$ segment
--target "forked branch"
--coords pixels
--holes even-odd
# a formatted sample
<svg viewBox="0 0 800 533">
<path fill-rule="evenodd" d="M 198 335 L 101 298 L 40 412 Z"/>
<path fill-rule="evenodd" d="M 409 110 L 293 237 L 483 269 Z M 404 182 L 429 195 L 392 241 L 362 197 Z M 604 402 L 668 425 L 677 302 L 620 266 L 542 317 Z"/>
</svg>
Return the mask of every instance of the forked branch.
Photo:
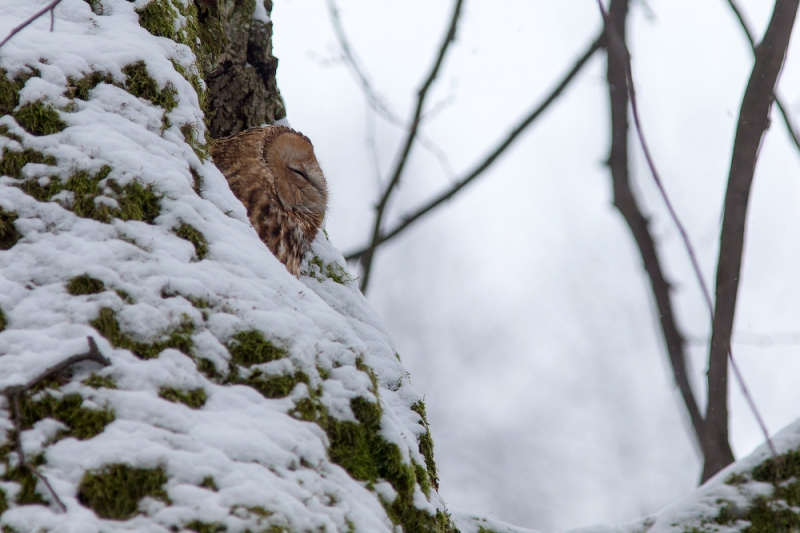
<svg viewBox="0 0 800 533">
<path fill-rule="evenodd" d="M 27 461 L 21 443 L 21 434 L 23 430 L 23 420 L 19 403 L 20 396 L 45 380 L 59 374 L 72 365 L 86 361 L 92 361 L 106 367 L 112 363 L 99 352 L 95 340 L 91 337 L 87 337 L 89 348 L 87 352 L 75 355 L 49 368 L 25 384 L 6 388 L 2 393 L 6 397 L 12 416 L 12 422 L 14 426 L 14 447 L 18 458 L 19 468 L 26 468 L 43 483 L 62 512 L 66 512 L 66 507 L 54 490 L 48 480 L 34 465 Z"/>
<path fill-rule="evenodd" d="M 363 254 L 360 258 L 362 269 L 360 287 L 365 292 L 368 286 L 374 255 L 375 244 L 380 238 L 381 229 L 388 202 L 401 179 L 411 151 L 418 133 L 424 105 L 428 92 L 438 75 L 446 54 L 451 44 L 455 41 L 456 31 L 462 8 L 463 0 L 456 0 L 449 27 L 444 39 L 440 47 L 435 61 L 426 79 L 418 91 L 416 105 L 412 118 L 408 124 L 408 129 L 401 149 L 397 157 L 389 180 L 375 209 L 376 213 L 371 239 L 371 252 Z"/>
<path fill-rule="evenodd" d="M 592 43 L 548 96 L 527 115 L 495 148 L 484 160 L 477 165 L 465 176 L 459 179 L 447 190 L 414 211 L 401 217 L 401 222 L 390 230 L 379 234 L 369 245 L 362 249 L 350 253 L 345 256 L 348 261 L 358 260 L 367 254 L 373 255 L 377 248 L 402 233 L 418 220 L 439 206 L 452 198 L 468 185 L 483 174 L 514 142 L 531 124 L 537 120 L 564 91 L 600 47 L 603 39 L 602 35 L 596 39 Z"/>
</svg>

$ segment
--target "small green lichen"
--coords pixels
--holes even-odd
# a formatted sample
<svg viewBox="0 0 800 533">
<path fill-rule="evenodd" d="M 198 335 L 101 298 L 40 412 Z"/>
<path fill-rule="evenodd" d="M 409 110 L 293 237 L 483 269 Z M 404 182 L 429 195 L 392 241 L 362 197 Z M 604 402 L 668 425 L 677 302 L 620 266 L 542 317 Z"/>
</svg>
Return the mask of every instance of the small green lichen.
<svg viewBox="0 0 800 533">
<path fill-rule="evenodd" d="M 145 497 L 150 497 L 171 503 L 163 486 L 168 480 L 163 468 L 148 469 L 134 468 L 125 464 L 110 464 L 97 471 L 87 471 L 84 475 L 78 488 L 78 499 L 85 506 L 90 508 L 101 518 L 120 520 L 127 520 L 137 514 L 139 502 Z"/>
<path fill-rule="evenodd" d="M 41 504 L 46 505 L 47 501 L 36 491 L 38 480 L 32 472 L 26 467 L 22 467 L 8 468 L 8 462 L 6 459 L 6 473 L 1 477 L 5 481 L 17 482 L 20 486 L 20 490 L 15 497 L 15 502 L 19 505 L 28 505 Z"/>
<path fill-rule="evenodd" d="M 149 343 L 136 341 L 121 331 L 115 312 L 109 308 L 103 308 L 91 325 L 115 347 L 129 350 L 142 359 L 156 358 L 164 349 L 173 348 L 191 356 L 193 344 L 191 337 L 194 330 L 194 325 L 189 317 L 185 316 L 183 322 L 175 329 L 167 333 L 166 340 Z"/>
<path fill-rule="evenodd" d="M 22 236 L 17 230 L 14 223 L 18 217 L 15 212 L 7 212 L 0 208 L 0 250 L 8 250 L 14 246 Z"/>
<path fill-rule="evenodd" d="M 198 196 L 200 196 L 202 192 L 204 181 L 203 183 L 203 179 L 196 170 L 191 166 L 189 169 L 193 179 L 193 189 Z"/>
<path fill-rule="evenodd" d="M 119 218 L 123 220 L 138 220 L 152 224 L 160 212 L 160 197 L 155 193 L 150 185 L 144 187 L 135 180 L 121 187 L 115 180 L 105 180 L 112 169 L 105 165 L 98 173 L 91 175 L 85 171 L 80 171 L 72 175 L 63 183 L 59 177 L 51 177 L 47 183 L 42 185 L 39 180 L 27 180 L 18 185 L 23 191 L 42 202 L 51 201 L 54 196 L 64 191 L 72 192 L 72 198 L 68 206 L 75 214 L 83 218 L 89 218 L 107 223 L 113 218 Z"/>
<path fill-rule="evenodd" d="M 206 394 L 204 389 L 200 388 L 189 390 L 184 390 L 173 388 L 162 387 L 159 392 L 160 397 L 169 401 L 178 403 L 182 403 L 193 409 L 199 409 L 206 403 Z"/>
<path fill-rule="evenodd" d="M 282 358 L 288 355 L 287 351 L 274 345 L 271 341 L 267 340 L 261 332 L 256 330 L 249 330 L 240 332 L 232 336 L 232 340 L 228 345 L 228 349 L 231 355 L 231 361 L 236 364 L 247 367 L 257 364 L 262 364 Z"/>
<path fill-rule="evenodd" d="M 96 294 L 105 291 L 105 284 L 100 280 L 93 278 L 87 274 L 84 274 L 71 279 L 67 285 L 67 289 L 68 293 L 75 296 Z"/>
<path fill-rule="evenodd" d="M 178 93 L 172 84 L 168 82 L 163 88 L 149 75 L 145 61 L 140 61 L 123 67 L 122 71 L 126 77 L 125 88 L 131 94 L 149 101 L 155 105 L 161 107 L 168 113 L 172 111 L 177 105 L 176 97 Z"/>
<path fill-rule="evenodd" d="M 370 391 L 374 394 L 378 395 L 378 385 L 377 378 L 372 368 L 365 364 L 361 357 L 357 357 L 355 363 L 356 368 L 361 371 L 365 373 L 369 376 L 371 383 L 371 387 Z"/>
<path fill-rule="evenodd" d="M 183 223 L 175 232 L 176 235 L 192 243 L 195 249 L 197 257 L 202 260 L 207 256 L 209 249 L 207 241 L 203 234 L 191 225 Z"/>
<path fill-rule="evenodd" d="M 29 70 L 20 71 L 14 78 L 8 79 L 8 72 L 4 69 L 0 69 L 0 116 L 12 113 L 19 103 L 19 93 L 22 89 L 29 78 L 38 74 L 35 71 Z"/>
<path fill-rule="evenodd" d="M 25 104 L 12 114 L 19 124 L 23 128 L 29 133 L 36 136 L 48 135 L 60 132 L 68 126 L 61 118 L 57 110 L 52 105 L 40 100 L 35 102 Z"/>
<path fill-rule="evenodd" d="M 22 178 L 22 169 L 26 164 L 31 163 L 45 164 L 52 166 L 56 165 L 56 161 L 54 157 L 50 156 L 45 156 L 40 152 L 29 148 L 21 151 L 11 150 L 4 146 L 0 162 L 0 174 L 16 178 Z"/>
<path fill-rule="evenodd" d="M 1 515 L 9 508 L 6 494 L 1 488 L 0 490 L 0 515 Z"/>
<path fill-rule="evenodd" d="M 43 397 L 33 400 L 26 396 L 21 397 L 20 406 L 22 418 L 22 425 L 24 429 L 29 429 L 37 422 L 46 418 L 52 418 L 67 425 L 69 430 L 61 432 L 60 437 L 72 436 L 80 440 L 89 439 L 103 432 L 106 426 L 115 420 L 114 411 L 106 409 L 100 410 L 86 408 L 82 406 L 84 399 L 80 394 L 76 393 L 67 394 L 59 397 L 46 393 Z"/>
<path fill-rule="evenodd" d="M 220 490 L 219 489 L 213 477 L 211 476 L 207 476 L 202 479 L 200 486 L 216 492 L 216 491 Z"/>
<path fill-rule="evenodd" d="M 92 90 L 101 83 L 113 85 L 114 81 L 113 77 L 108 73 L 95 71 L 88 74 L 78 79 L 71 77 L 68 78 L 68 85 L 65 96 L 71 99 L 80 99 L 88 102 Z"/>
<path fill-rule="evenodd" d="M 187 123 L 179 129 L 184 136 L 184 141 L 188 143 L 200 160 L 205 160 L 209 157 L 208 148 L 208 144 L 202 144 L 198 142 L 195 124 L 191 123 Z"/>
<path fill-rule="evenodd" d="M 433 440 L 430 434 L 430 430 L 427 418 L 424 401 L 420 400 L 411 405 L 411 409 L 421 417 L 425 432 L 418 436 L 418 447 L 425 460 L 427 472 L 431 485 L 438 491 L 438 474 L 436 465 L 434 459 L 433 446 L 434 448 Z"/>
<path fill-rule="evenodd" d="M 443 533 L 455 533 L 456 530 L 448 514 L 439 512 L 433 515 L 416 507 L 413 501 L 415 487 L 419 486 L 426 495 L 430 494 L 429 476 L 421 465 L 404 463 L 399 447 L 385 440 L 380 433 L 382 410 L 376 399 L 358 397 L 351 399 L 350 406 L 357 422 L 336 419 L 330 416 L 312 390 L 309 396 L 296 402 L 293 414 L 299 418 L 317 423 L 327 434 L 330 444 L 328 451 L 331 461 L 345 468 L 354 479 L 374 483 L 381 479 L 388 481 L 398 494 L 392 503 L 382 499 L 382 503 L 393 523 L 400 525 L 406 533 L 438 532 Z"/>
<path fill-rule="evenodd" d="M 307 275 L 322 283 L 325 279 L 329 279 L 339 284 L 346 286 L 356 280 L 338 263 L 331 263 L 325 264 L 323 260 L 318 256 L 314 256 L 308 263 L 308 271 Z"/>
<path fill-rule="evenodd" d="M 308 384 L 309 380 L 307 375 L 301 371 L 296 371 L 294 374 L 269 376 L 264 374 L 258 370 L 254 370 L 248 378 L 242 380 L 235 377 L 231 378 L 229 383 L 238 383 L 248 385 L 263 395 L 264 397 L 272 399 L 287 397 L 294 389 L 298 383 L 304 383 Z"/>
<path fill-rule="evenodd" d="M 113 378 L 106 376 L 101 376 L 93 373 L 81 382 L 85 385 L 91 387 L 95 389 L 105 388 L 112 389 L 116 389 L 117 387 L 115 380 Z"/>
<path fill-rule="evenodd" d="M 203 522 L 199 520 L 194 520 L 183 525 L 184 529 L 188 529 L 196 532 L 197 533 L 219 533 L 227 529 L 225 525 L 218 522 Z"/>
</svg>

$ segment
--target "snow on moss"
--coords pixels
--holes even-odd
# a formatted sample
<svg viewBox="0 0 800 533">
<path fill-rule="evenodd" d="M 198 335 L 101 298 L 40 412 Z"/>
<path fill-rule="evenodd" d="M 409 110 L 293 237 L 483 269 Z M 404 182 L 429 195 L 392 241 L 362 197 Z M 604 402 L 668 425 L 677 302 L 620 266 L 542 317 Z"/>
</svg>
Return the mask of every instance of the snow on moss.
<svg viewBox="0 0 800 533">
<path fill-rule="evenodd" d="M 0 526 L 16 531 L 147 531 L 314 532 L 449 531 L 453 526 L 437 491 L 430 439 L 419 392 L 412 386 L 386 330 L 345 269 L 343 258 L 320 233 L 299 280 L 290 275 L 258 238 L 223 177 L 205 156 L 201 73 L 216 49 L 201 39 L 215 31 L 214 25 L 199 26 L 194 2 L 182 0 L 64 0 L 55 11 L 55 32 L 50 32 L 47 18 L 39 19 L 0 49 L 0 389 L 21 385 L 62 360 L 87 350 L 87 336 L 93 337 L 112 365 L 80 364 L 21 395 L 22 418 L 20 440 L 26 458 L 48 481 L 67 511 L 62 514 L 48 489 L 17 458 L 11 405 L 0 399 Z M 0 8 L 0 34 L 5 34 L 45 2 L 5 2 Z"/>
</svg>

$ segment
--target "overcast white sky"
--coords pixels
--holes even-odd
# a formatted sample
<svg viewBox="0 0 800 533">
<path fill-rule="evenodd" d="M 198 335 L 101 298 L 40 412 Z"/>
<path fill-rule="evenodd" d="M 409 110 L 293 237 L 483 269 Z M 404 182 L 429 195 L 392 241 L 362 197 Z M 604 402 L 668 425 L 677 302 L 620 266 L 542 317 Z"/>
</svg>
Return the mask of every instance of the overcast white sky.
<svg viewBox="0 0 800 533">
<path fill-rule="evenodd" d="M 604 55 L 598 54 L 566 94 L 479 182 L 380 252 L 369 297 L 387 322 L 416 386 L 425 393 L 441 475 L 441 493 L 451 507 L 546 531 L 627 520 L 655 511 L 694 489 L 701 467 L 667 363 L 647 283 L 627 228 L 611 204 L 610 179 L 603 164 L 608 152 L 608 115 Z M 669 192 L 696 245 L 707 280 L 713 282 L 722 201 L 739 104 L 752 65 L 751 52 L 725 0 L 641 0 L 633 3 L 629 33 L 644 129 Z M 595 0 L 467 0 L 458 38 L 429 102 L 454 99 L 424 130 L 448 155 L 456 175 L 470 168 L 553 84 L 601 29 Z M 339 53 L 323 0 L 279 0 L 273 12 L 278 78 L 292 125 L 312 138 L 331 187 L 331 203 L 327 228 L 336 246 L 347 252 L 366 242 L 379 180 L 366 141 L 374 130 L 383 180 L 402 132 L 370 114 L 356 83 L 334 57 Z M 800 343 L 753 344 L 762 334 L 775 341 L 800 340 L 800 154 L 794 149 L 777 114 L 760 157 L 752 194 L 745 260 L 736 323 L 735 354 L 771 432 L 800 416 Z M 451 1 L 339 0 L 342 21 L 375 86 L 397 113 L 408 115 L 416 87 L 428 69 L 452 8 Z M 640 198 L 651 214 L 669 276 L 675 282 L 681 329 L 697 341 L 692 350 L 696 387 L 702 399 L 708 323 L 687 259 L 637 152 L 633 172 Z M 417 148 L 392 212 L 393 219 L 447 185 L 449 178 L 430 154 Z M 748 453 L 763 440 L 738 390 L 731 382 L 732 442 L 737 458 Z M 800 52 L 796 30 L 779 88 L 800 123 Z M 772 0 L 743 0 L 741 4 L 760 37 L 771 13 Z"/>
</svg>

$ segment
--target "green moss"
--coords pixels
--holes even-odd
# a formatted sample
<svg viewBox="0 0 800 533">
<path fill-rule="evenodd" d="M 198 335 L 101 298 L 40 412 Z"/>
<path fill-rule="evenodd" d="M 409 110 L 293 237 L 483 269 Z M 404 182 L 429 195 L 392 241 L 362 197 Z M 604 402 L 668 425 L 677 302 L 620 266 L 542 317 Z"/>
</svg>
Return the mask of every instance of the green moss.
<svg viewBox="0 0 800 533">
<path fill-rule="evenodd" d="M 6 494 L 1 488 L 0 490 L 0 515 L 1 515 L 9 508 Z"/>
<path fill-rule="evenodd" d="M 4 331 L 7 326 L 7 318 L 1 308 L 0 310 L 0 331 Z"/>
<path fill-rule="evenodd" d="M 691 533 L 710 533 L 718 531 L 720 525 L 729 526 L 740 526 L 742 522 L 749 522 L 749 526 L 739 530 L 745 533 L 788 533 L 800 530 L 800 515 L 796 511 L 800 503 L 800 450 L 793 450 L 776 458 L 765 461 L 746 474 L 733 474 L 725 480 L 726 484 L 738 486 L 751 480 L 773 484 L 773 492 L 769 495 L 760 495 L 753 498 L 746 509 L 737 508 L 732 502 L 725 500 L 718 500 L 719 510 L 717 516 L 710 521 L 704 521 L 701 526 L 692 528 Z"/>
<path fill-rule="evenodd" d="M 208 143 L 202 145 L 198 140 L 195 125 L 191 123 L 188 123 L 183 126 L 180 129 L 184 137 L 185 142 L 191 147 L 200 160 L 205 160 L 209 157 L 208 148 Z"/>
<path fill-rule="evenodd" d="M 94 373 L 92 373 L 88 378 L 84 379 L 82 383 L 87 386 L 91 387 L 95 389 L 105 388 L 112 389 L 116 389 L 117 387 L 115 380 L 113 378 L 106 376 L 100 376 Z"/>
<path fill-rule="evenodd" d="M 127 91 L 133 95 L 147 100 L 155 105 L 163 108 L 167 113 L 173 110 L 177 105 L 177 90 L 168 82 L 162 89 L 158 84 L 149 74 L 146 65 L 144 61 L 137 62 L 123 67 L 122 71 L 126 77 L 125 87 Z"/>
<path fill-rule="evenodd" d="M 411 409 L 421 417 L 425 432 L 418 436 L 418 447 L 425 460 L 426 468 L 431 485 L 438 491 L 438 471 L 434 459 L 433 446 L 434 448 L 433 440 L 430 434 L 430 429 L 427 419 L 424 401 L 421 400 L 412 404 Z"/>
<path fill-rule="evenodd" d="M 378 385 L 377 378 L 372 368 L 365 364 L 361 357 L 357 357 L 356 360 L 355 365 L 357 369 L 367 374 L 369 377 L 372 385 L 370 391 L 374 394 L 378 395 Z"/>
<path fill-rule="evenodd" d="M 15 497 L 15 503 L 20 505 L 47 504 L 47 501 L 36 491 L 38 479 L 27 467 L 8 468 L 2 479 L 5 481 L 17 482 L 20 486 L 20 490 Z"/>
<path fill-rule="evenodd" d="M 311 390 L 310 396 L 296 402 L 294 415 L 301 419 L 316 422 L 327 434 L 330 444 L 328 451 L 331 460 L 346 469 L 353 478 L 373 484 L 381 479 L 389 482 L 398 494 L 392 503 L 382 499 L 382 503 L 392 521 L 401 526 L 406 533 L 443 532 L 451 533 L 456 531 L 449 516 L 438 511 L 434 516 L 417 508 L 413 502 L 413 494 L 417 484 L 426 495 L 431 493 L 427 474 L 421 465 L 404 463 L 401 451 L 396 445 L 385 440 L 380 434 L 382 410 L 379 404 L 373 399 L 358 397 L 351 400 L 350 405 L 357 422 L 339 420 L 332 417 Z"/>
<path fill-rule="evenodd" d="M 16 178 L 22 178 L 22 168 L 29 163 L 37 163 L 49 165 L 56 165 L 56 160 L 51 156 L 45 156 L 40 152 L 30 149 L 25 149 L 21 151 L 10 150 L 5 146 L 2 151 L 2 157 L 0 160 L 0 174 Z"/>
<path fill-rule="evenodd" d="M 7 250 L 13 247 L 21 237 L 21 235 L 17 230 L 14 223 L 18 217 L 15 212 L 7 212 L 0 208 L 0 250 Z"/>
<path fill-rule="evenodd" d="M 213 380 L 219 380 L 223 377 L 216 366 L 211 360 L 203 358 L 197 358 L 196 361 L 197 369 L 207 377 Z"/>
<path fill-rule="evenodd" d="M 8 73 L 5 69 L 0 69 L 0 116 L 12 113 L 19 103 L 19 93 L 24 86 L 27 80 L 37 74 L 33 71 L 28 70 L 19 72 L 13 79 L 8 79 Z"/>
<path fill-rule="evenodd" d="M 219 533 L 226 530 L 226 526 L 218 522 L 203 522 L 199 520 L 195 520 L 185 524 L 183 527 L 186 529 L 194 531 L 198 533 Z"/>
<path fill-rule="evenodd" d="M 199 409 L 206 403 L 206 394 L 204 389 L 200 388 L 189 390 L 183 390 L 172 388 L 162 387 L 159 392 L 159 396 L 169 401 L 182 403 L 193 409 Z"/>
<path fill-rule="evenodd" d="M 123 220 L 136 220 L 152 223 L 160 213 L 160 197 L 152 190 L 152 186 L 143 187 L 139 182 L 132 181 L 122 187 L 113 180 L 105 180 L 111 171 L 111 167 L 105 166 L 98 173 L 91 175 L 85 171 L 79 171 L 68 178 L 66 182 L 57 177 L 51 177 L 47 185 L 41 185 L 38 180 L 29 180 L 22 182 L 19 186 L 23 191 L 40 201 L 50 201 L 57 194 L 65 190 L 73 193 L 73 199 L 69 208 L 77 215 L 83 218 L 89 218 L 107 223 L 113 218 L 119 218 Z M 117 206 L 110 205 L 114 202 L 98 202 L 99 197 L 115 201 Z"/>
<path fill-rule="evenodd" d="M 78 488 L 78 499 L 85 506 L 90 508 L 101 518 L 120 520 L 126 520 L 137 514 L 139 502 L 145 497 L 150 497 L 162 500 L 167 503 L 171 503 L 163 486 L 168 480 L 164 470 L 160 467 L 153 469 L 134 468 L 125 464 L 110 464 L 97 471 L 89 471 L 85 473 Z"/>
<path fill-rule="evenodd" d="M 207 488 L 215 492 L 219 490 L 217 485 L 215 482 L 214 478 L 211 476 L 207 476 L 205 477 L 204 477 L 200 485 L 202 487 Z"/>
<path fill-rule="evenodd" d="M 345 286 L 355 280 L 344 268 L 337 263 L 331 263 L 325 264 L 323 260 L 318 256 L 314 256 L 308 263 L 308 271 L 307 275 L 321 282 L 328 279 Z"/>
<path fill-rule="evenodd" d="M 13 113 L 14 118 L 28 133 L 38 136 L 48 135 L 60 132 L 67 127 L 66 123 L 61 119 L 57 110 L 50 104 L 40 101 L 25 104 Z"/>
<path fill-rule="evenodd" d="M 259 331 L 255 330 L 248 330 L 233 335 L 232 340 L 228 345 L 228 349 L 231 355 L 231 361 L 236 364 L 247 367 L 257 364 L 262 364 L 282 358 L 289 354 L 286 350 L 275 346 L 272 342 L 264 338 L 263 334 Z"/>
<path fill-rule="evenodd" d="M 195 328 L 188 316 L 184 317 L 184 321 L 175 329 L 167 333 L 167 339 L 160 341 L 149 343 L 136 341 L 121 331 L 114 311 L 109 308 L 103 308 L 91 325 L 113 345 L 118 348 L 128 349 L 142 359 L 156 358 L 164 349 L 173 348 L 191 356 L 193 344 L 191 336 Z"/>
<path fill-rule="evenodd" d="M 203 234 L 191 225 L 183 223 L 175 232 L 176 235 L 192 243 L 193 244 L 198 258 L 202 260 L 206 257 L 209 249 L 207 241 Z"/>
<path fill-rule="evenodd" d="M 82 407 L 84 399 L 80 394 L 74 393 L 65 395 L 59 398 L 47 393 L 41 398 L 33 400 L 26 396 L 21 399 L 20 406 L 23 424 L 23 428 L 29 429 L 37 422 L 46 418 L 53 418 L 67 425 L 70 428 L 59 436 L 73 436 L 78 439 L 83 440 L 90 439 L 103 431 L 105 427 L 115 419 L 114 412 L 108 409 L 100 410 L 91 409 Z"/>
<path fill-rule="evenodd" d="M 112 76 L 105 72 L 92 72 L 79 79 L 68 77 L 68 88 L 64 95 L 71 99 L 80 99 L 88 102 L 92 90 L 101 83 L 114 84 L 114 80 Z"/>
<path fill-rule="evenodd" d="M 103 282 L 92 277 L 87 274 L 86 274 L 72 278 L 67 285 L 67 291 L 73 296 L 96 294 L 105 291 L 105 286 Z"/>
<path fill-rule="evenodd" d="M 304 383 L 308 384 L 309 380 L 307 375 L 301 371 L 296 371 L 294 374 L 270 376 L 264 374 L 256 369 L 247 379 L 243 379 L 232 378 L 229 383 L 238 383 L 247 385 L 253 388 L 267 398 L 273 399 L 286 397 L 292 392 L 298 383 Z"/>
<path fill-rule="evenodd" d="M 201 195 L 203 187 L 203 178 L 199 174 L 194 168 L 190 167 L 190 172 L 192 176 L 193 180 L 193 189 L 197 195 Z"/>
</svg>

